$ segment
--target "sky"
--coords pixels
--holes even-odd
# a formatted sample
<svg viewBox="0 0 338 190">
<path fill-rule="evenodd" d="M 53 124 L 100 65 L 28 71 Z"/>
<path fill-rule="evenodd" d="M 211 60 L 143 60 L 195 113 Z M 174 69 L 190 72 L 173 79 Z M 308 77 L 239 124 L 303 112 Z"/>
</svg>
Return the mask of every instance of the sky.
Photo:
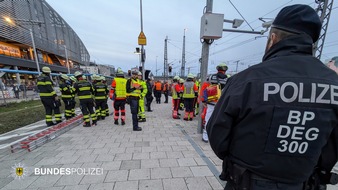
<svg viewBox="0 0 338 190">
<path fill-rule="evenodd" d="M 63 18 L 78 35 L 86 47 L 90 55 L 90 59 L 98 64 L 111 65 L 122 68 L 125 72 L 133 67 L 140 66 L 139 55 L 133 53 L 138 46 L 138 37 L 141 31 L 140 0 L 45 0 Z M 200 41 L 200 23 L 207 0 L 142 0 L 143 31 L 147 38 L 146 54 L 145 68 L 152 71 L 155 75 L 162 75 L 164 64 L 164 54 L 165 38 L 168 37 L 167 51 L 168 61 L 173 69 L 173 74 L 180 73 L 182 56 L 183 38 L 185 33 L 185 54 L 186 66 L 185 75 L 189 72 L 195 74 L 199 73 L 200 67 L 199 59 L 201 55 L 202 45 Z M 242 71 L 252 65 L 260 63 L 264 53 L 268 32 L 262 35 L 228 32 L 223 32 L 221 39 L 216 40 L 211 44 L 209 54 L 208 73 L 215 72 L 215 67 L 220 63 L 224 62 L 228 64 L 230 73 Z M 212 12 L 224 14 L 224 19 L 232 20 L 245 18 L 245 22 L 237 29 L 263 31 L 262 22 L 257 18 L 263 18 L 267 21 L 275 17 L 282 7 L 294 4 L 307 4 L 314 8 L 318 7 L 314 0 L 231 0 L 213 0 Z M 338 27 L 337 23 L 338 13 L 338 3 L 334 2 L 322 55 L 322 61 L 326 61 L 334 56 L 338 56 Z M 232 23 L 223 23 L 223 29 L 232 29 Z"/>
</svg>

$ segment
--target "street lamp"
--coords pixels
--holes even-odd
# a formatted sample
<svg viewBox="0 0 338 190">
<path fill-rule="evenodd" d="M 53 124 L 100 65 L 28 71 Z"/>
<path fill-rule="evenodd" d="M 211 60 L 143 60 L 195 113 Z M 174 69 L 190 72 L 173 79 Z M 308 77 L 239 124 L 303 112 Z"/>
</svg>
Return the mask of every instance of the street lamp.
<svg viewBox="0 0 338 190">
<path fill-rule="evenodd" d="M 30 33 L 31 38 L 32 42 L 33 49 L 35 58 L 36 65 L 37 67 L 38 75 L 40 75 L 40 68 L 37 55 L 36 51 L 35 42 L 32 29 L 29 29 L 24 27 L 19 24 L 16 25 L 24 29 L 29 31 Z M 7 17 L 4 17 L 4 20 L 9 23 L 11 24 L 15 24 L 14 23 L 11 18 Z M 17 19 L 12 19 L 15 20 L 20 21 Z"/>
<path fill-rule="evenodd" d="M 136 47 L 135 50 L 134 54 L 137 54 L 139 57 L 140 66 L 143 66 L 142 64 L 141 55 L 142 57 L 141 52 L 139 47 Z M 143 67 L 142 68 L 143 71 Z"/>
<path fill-rule="evenodd" d="M 142 72 L 142 79 L 145 80 L 145 66 L 144 68 L 145 62 L 145 53 L 144 46 L 142 43 L 141 48 L 141 56 Z M 142 0 L 140 0 L 140 11 L 141 31 L 143 34 L 143 22 L 142 7 Z"/>
<path fill-rule="evenodd" d="M 68 74 L 70 74 L 70 68 L 69 63 L 67 49 L 65 44 L 64 46 L 65 50 L 66 62 L 67 62 Z"/>
</svg>

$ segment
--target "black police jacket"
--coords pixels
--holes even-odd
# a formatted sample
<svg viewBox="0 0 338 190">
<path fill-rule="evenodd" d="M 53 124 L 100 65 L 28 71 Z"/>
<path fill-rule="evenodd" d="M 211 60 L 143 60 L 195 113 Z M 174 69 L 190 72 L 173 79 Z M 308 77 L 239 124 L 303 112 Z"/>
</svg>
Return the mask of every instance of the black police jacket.
<svg viewBox="0 0 338 190">
<path fill-rule="evenodd" d="M 337 74 L 330 70 L 321 62 L 312 56 L 312 40 L 306 36 L 298 35 L 283 40 L 274 45 L 265 55 L 262 63 L 251 67 L 234 76 L 229 78 L 206 128 L 209 136 L 210 145 L 218 157 L 223 160 L 227 158 L 256 174 L 269 179 L 286 183 L 298 183 L 306 181 L 309 177 L 318 161 L 321 154 L 325 155 L 329 161 L 323 164 L 330 168 L 337 162 L 338 133 L 338 79 Z M 329 143 L 331 148 L 326 148 Z M 322 152 L 322 149 L 330 152 Z"/>
</svg>

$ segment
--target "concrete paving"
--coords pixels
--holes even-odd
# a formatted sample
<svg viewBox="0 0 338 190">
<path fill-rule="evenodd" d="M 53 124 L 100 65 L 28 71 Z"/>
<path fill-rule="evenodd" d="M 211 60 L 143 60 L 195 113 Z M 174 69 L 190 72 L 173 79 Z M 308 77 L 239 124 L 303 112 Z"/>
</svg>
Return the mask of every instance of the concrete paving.
<svg viewBox="0 0 338 190">
<path fill-rule="evenodd" d="M 132 124 L 129 106 L 126 106 L 127 119 L 125 125 L 113 125 L 113 115 L 98 122 L 98 126 L 87 128 L 79 126 L 56 138 L 31 152 L 23 151 L 16 153 L 10 153 L 9 149 L 0 150 L 0 189 L 24 189 L 35 190 L 39 189 L 60 190 L 88 189 L 141 190 L 222 190 L 224 183 L 219 181 L 218 177 L 222 163 L 215 155 L 208 144 L 201 141 L 201 134 L 197 134 L 197 120 L 189 121 L 171 119 L 171 104 L 160 104 L 152 103 L 153 112 L 146 112 L 148 122 L 140 123 L 143 131 L 138 132 L 132 131 Z M 41 173 L 55 168 L 59 171 L 64 170 L 64 175 L 42 175 Z M 17 176 L 15 168 L 23 168 L 23 176 Z M 67 175 L 67 169 L 75 171 L 71 175 Z M 331 186 L 329 190 L 338 190 L 337 186 Z"/>
</svg>

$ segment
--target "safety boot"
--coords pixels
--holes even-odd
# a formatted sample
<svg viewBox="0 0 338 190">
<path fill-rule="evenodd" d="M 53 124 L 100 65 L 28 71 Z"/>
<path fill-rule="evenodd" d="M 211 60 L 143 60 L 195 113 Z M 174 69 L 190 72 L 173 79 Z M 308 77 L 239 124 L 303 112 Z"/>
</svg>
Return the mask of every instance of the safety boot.
<svg viewBox="0 0 338 190">
<path fill-rule="evenodd" d="M 114 122 L 115 126 L 116 125 L 120 124 L 118 122 L 118 120 L 117 118 Z"/>
<path fill-rule="evenodd" d="M 89 122 L 85 122 L 83 125 L 83 127 L 91 127 L 90 123 Z"/>
<path fill-rule="evenodd" d="M 203 142 L 208 143 L 208 137 L 207 133 L 205 129 L 203 129 L 202 140 Z"/>
<path fill-rule="evenodd" d="M 125 125 L 125 121 L 123 120 L 121 120 L 121 125 Z"/>
</svg>

